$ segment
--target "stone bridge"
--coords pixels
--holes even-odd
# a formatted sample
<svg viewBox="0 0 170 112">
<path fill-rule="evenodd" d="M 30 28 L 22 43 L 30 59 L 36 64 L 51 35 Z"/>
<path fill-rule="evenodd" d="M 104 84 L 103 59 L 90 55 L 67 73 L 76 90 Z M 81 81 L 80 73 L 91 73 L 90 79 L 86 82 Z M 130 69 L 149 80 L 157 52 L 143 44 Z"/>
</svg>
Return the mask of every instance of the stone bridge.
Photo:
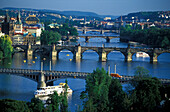
<svg viewBox="0 0 170 112">
<path fill-rule="evenodd" d="M 129 46 L 126 48 L 108 47 L 91 47 L 73 46 L 58 46 L 52 45 L 54 46 L 48 46 L 32 45 L 13 45 L 14 48 L 19 47 L 23 49 L 27 54 L 27 56 L 31 56 L 36 52 L 42 52 L 49 55 L 50 56 L 57 59 L 58 57 L 59 52 L 65 49 L 71 51 L 73 55 L 73 59 L 78 60 L 82 59 L 82 55 L 85 51 L 89 50 L 93 50 L 94 51 L 98 54 L 99 58 L 99 60 L 104 61 L 108 60 L 107 59 L 108 54 L 113 51 L 117 51 L 121 52 L 124 56 L 125 57 L 125 61 L 132 61 L 132 55 L 138 52 L 143 52 L 147 53 L 150 57 L 150 62 L 157 62 L 157 59 L 160 54 L 165 53 L 170 53 L 170 49 L 163 49 L 159 48 L 155 49 L 151 48 L 130 48 Z"/>
<path fill-rule="evenodd" d="M 111 39 L 115 38 L 119 38 L 119 36 L 115 35 L 116 36 L 112 35 L 114 36 L 110 35 L 90 35 L 92 36 L 84 35 L 80 35 L 77 37 L 85 38 L 85 42 L 89 42 L 90 37 L 91 38 L 95 38 L 98 37 L 106 39 L 106 42 L 109 43 Z"/>
<path fill-rule="evenodd" d="M 25 69 L 6 68 L 0 68 L 0 75 L 4 73 L 6 74 L 20 76 L 26 78 L 27 78 L 34 81 L 38 83 L 37 88 L 49 86 L 52 86 L 54 81 L 55 81 L 61 78 L 79 78 L 84 79 L 89 75 L 92 73 L 78 72 L 62 71 L 58 71 L 42 70 Z M 114 78 L 119 79 L 121 83 L 125 83 L 131 81 L 129 80 L 133 79 L 133 76 L 121 76 L 123 77 L 119 78 L 114 77 Z M 170 79 L 159 79 L 162 83 L 163 84 L 170 84 Z"/>
<path fill-rule="evenodd" d="M 81 27 L 77 28 L 78 31 L 82 31 L 85 35 L 87 31 L 93 31 L 100 32 L 100 34 L 104 34 L 105 32 L 114 33 L 118 33 L 120 31 L 118 30 L 108 30 L 100 29 L 96 29 L 92 27 Z"/>
</svg>

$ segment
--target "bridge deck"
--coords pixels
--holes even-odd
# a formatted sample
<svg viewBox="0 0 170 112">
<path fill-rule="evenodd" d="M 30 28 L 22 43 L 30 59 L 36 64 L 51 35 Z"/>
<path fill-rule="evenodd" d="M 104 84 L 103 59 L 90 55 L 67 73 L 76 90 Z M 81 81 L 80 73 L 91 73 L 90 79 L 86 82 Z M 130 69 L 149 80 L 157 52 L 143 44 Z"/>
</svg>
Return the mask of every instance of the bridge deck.
<svg viewBox="0 0 170 112">
<path fill-rule="evenodd" d="M 38 70 L 28 69 L 24 69 L 8 68 L 0 68 L 0 73 L 4 73 L 15 74 L 20 74 L 20 75 L 24 74 L 28 74 L 33 76 L 37 76 L 42 72 L 43 72 L 45 76 L 53 76 L 72 77 L 81 78 L 85 78 L 92 73 L 83 72 L 79 72 L 63 71 L 55 71 L 43 70 L 45 71 Z M 127 82 L 134 78 L 134 76 L 126 76 L 124 75 L 120 78 L 113 77 L 115 78 L 113 79 L 118 79 L 122 82 Z M 164 85 L 164 83 L 166 84 L 170 84 L 170 79 L 161 79 L 163 78 L 159 79 Z"/>
</svg>

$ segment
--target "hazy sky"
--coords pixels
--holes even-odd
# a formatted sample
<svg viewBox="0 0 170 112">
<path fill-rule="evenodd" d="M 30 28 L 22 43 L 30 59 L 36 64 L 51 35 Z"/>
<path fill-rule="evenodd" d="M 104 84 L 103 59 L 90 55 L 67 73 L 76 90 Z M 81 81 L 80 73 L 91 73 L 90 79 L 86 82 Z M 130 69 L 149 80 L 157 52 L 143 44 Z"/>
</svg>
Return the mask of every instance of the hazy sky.
<svg viewBox="0 0 170 112">
<path fill-rule="evenodd" d="M 170 0 L 0 0 L 0 8 L 7 7 L 26 8 L 45 9 L 50 9 L 62 11 L 87 11 L 94 12 L 98 14 L 107 15 L 122 15 L 127 14 L 132 12 L 145 11 L 155 11 L 166 10 L 170 10 Z"/>
</svg>

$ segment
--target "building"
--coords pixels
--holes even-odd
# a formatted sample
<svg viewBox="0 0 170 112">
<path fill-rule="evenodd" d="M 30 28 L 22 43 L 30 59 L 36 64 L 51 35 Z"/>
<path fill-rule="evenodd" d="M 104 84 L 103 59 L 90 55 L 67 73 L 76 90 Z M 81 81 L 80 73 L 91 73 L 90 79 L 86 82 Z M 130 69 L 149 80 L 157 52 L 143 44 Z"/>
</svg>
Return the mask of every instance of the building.
<svg viewBox="0 0 170 112">
<path fill-rule="evenodd" d="M 15 29 L 14 27 L 15 31 L 14 33 L 22 33 L 23 28 L 21 20 L 20 11 L 19 12 L 17 18 L 17 22 L 15 24 Z"/>
<path fill-rule="evenodd" d="M 11 41 L 13 41 L 13 45 L 22 45 L 24 40 L 23 39 L 23 34 L 17 34 L 13 36 L 13 40 Z"/>
<path fill-rule="evenodd" d="M 110 20 L 111 20 L 111 17 L 105 17 L 104 19 L 105 21 Z"/>
<path fill-rule="evenodd" d="M 39 23 L 40 20 L 35 16 L 37 15 L 29 15 L 25 20 L 26 24 L 30 24 L 28 25 L 32 24 L 36 24 Z"/>
<path fill-rule="evenodd" d="M 36 34 L 34 33 L 29 33 L 31 32 L 23 34 L 23 44 L 26 45 L 29 43 L 33 45 L 36 44 Z"/>
<path fill-rule="evenodd" d="M 10 36 L 11 37 L 14 33 L 14 21 L 11 21 L 9 16 L 7 12 L 5 18 L 5 19 L 3 23 L 2 24 L 2 33 L 4 33 Z"/>
</svg>

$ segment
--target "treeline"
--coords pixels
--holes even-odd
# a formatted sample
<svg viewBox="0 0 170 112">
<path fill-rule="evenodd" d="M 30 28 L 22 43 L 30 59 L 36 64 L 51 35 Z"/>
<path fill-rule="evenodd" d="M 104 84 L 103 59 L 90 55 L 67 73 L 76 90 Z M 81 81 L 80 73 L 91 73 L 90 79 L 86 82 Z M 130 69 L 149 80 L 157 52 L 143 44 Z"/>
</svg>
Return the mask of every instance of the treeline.
<svg viewBox="0 0 170 112">
<path fill-rule="evenodd" d="M 46 30 L 51 31 L 52 29 L 52 31 L 60 33 L 62 36 L 69 36 L 67 35 L 74 36 L 78 36 L 78 34 L 77 29 L 72 26 L 70 26 L 66 23 L 62 24 L 64 25 L 58 27 L 57 25 L 56 28 L 50 28 L 47 24 L 46 26 Z"/>
<path fill-rule="evenodd" d="M 143 30 L 138 26 L 139 27 L 132 30 L 131 26 L 125 26 L 127 27 L 122 27 L 121 29 L 120 36 L 127 36 L 131 39 L 130 40 L 145 44 L 146 44 L 154 48 L 170 48 L 170 29 L 162 29 L 154 27 L 152 27 L 148 29 L 143 29 Z"/>
<path fill-rule="evenodd" d="M 81 98 L 84 99 L 84 105 L 83 112 L 148 112 L 166 112 L 167 109 L 169 109 L 170 99 L 169 101 L 169 96 L 165 97 L 165 93 L 168 93 L 164 91 L 166 90 L 170 90 L 169 86 L 165 88 L 157 78 L 151 78 L 148 74 L 147 70 L 146 70 L 142 67 L 137 67 L 134 78 L 130 83 L 130 84 L 127 89 L 126 92 L 123 90 L 119 80 L 117 79 L 112 79 L 104 69 L 96 69 L 96 71 L 93 71 L 93 73 L 87 77 L 86 82 L 86 90 L 81 93 Z M 164 102 L 161 106 L 160 103 L 161 101 L 165 101 Z"/>
<path fill-rule="evenodd" d="M 61 40 L 61 35 L 57 32 L 45 30 L 43 30 L 40 37 L 41 45 L 51 45 L 57 43 L 57 41 Z"/>
<path fill-rule="evenodd" d="M 45 29 L 47 30 L 43 30 L 41 34 L 40 39 L 42 45 L 50 45 L 58 43 L 56 42 L 60 40 L 61 40 L 63 36 L 76 36 L 74 37 L 78 36 L 78 34 L 77 29 L 72 26 L 73 27 L 69 27 L 68 24 L 63 24 L 63 26 L 59 26 L 59 27 L 56 26 L 55 28 L 51 28 L 47 25 L 49 25 L 49 23 L 45 23 Z"/>
<path fill-rule="evenodd" d="M 60 95 L 57 94 L 57 92 L 54 92 L 54 94 L 50 95 L 48 100 L 47 100 L 45 105 L 41 100 L 34 98 L 31 99 L 31 102 L 17 101 L 18 100 L 4 99 L 0 100 L 0 112 L 68 112 L 68 107 L 67 96 L 67 92 L 65 92 Z M 67 90 L 67 85 L 66 83 L 65 89 Z M 66 82 L 67 84 L 67 79 Z"/>
<path fill-rule="evenodd" d="M 12 56 L 13 50 L 11 38 L 7 35 L 3 36 L 1 36 L 0 39 L 0 60 L 3 58 L 8 58 Z"/>
</svg>

